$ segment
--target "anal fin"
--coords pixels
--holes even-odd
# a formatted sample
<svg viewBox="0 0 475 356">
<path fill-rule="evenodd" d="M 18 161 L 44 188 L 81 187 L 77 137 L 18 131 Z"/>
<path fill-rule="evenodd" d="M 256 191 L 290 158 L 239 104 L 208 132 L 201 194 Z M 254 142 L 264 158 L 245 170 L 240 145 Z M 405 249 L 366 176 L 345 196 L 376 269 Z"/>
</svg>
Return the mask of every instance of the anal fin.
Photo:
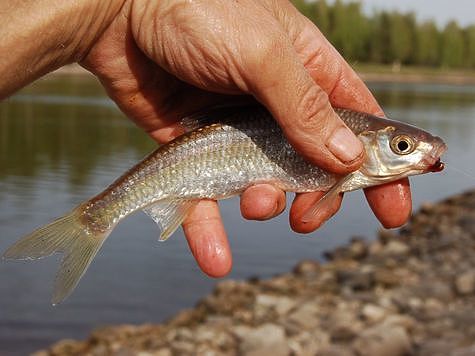
<svg viewBox="0 0 475 356">
<path fill-rule="evenodd" d="M 196 205 L 197 201 L 193 200 L 163 200 L 153 204 L 143 209 L 143 211 L 155 221 L 161 227 L 161 233 L 159 239 L 160 241 L 164 241 L 168 239 L 183 221 L 188 214 L 191 208 Z"/>
</svg>

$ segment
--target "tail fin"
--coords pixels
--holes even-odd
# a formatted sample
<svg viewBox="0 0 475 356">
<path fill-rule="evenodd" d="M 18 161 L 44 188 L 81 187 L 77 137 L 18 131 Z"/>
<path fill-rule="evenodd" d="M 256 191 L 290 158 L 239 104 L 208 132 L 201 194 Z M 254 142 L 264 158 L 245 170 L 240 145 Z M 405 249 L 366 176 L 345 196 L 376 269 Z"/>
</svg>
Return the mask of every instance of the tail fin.
<svg viewBox="0 0 475 356">
<path fill-rule="evenodd" d="M 79 219 L 81 211 L 78 207 L 68 215 L 58 219 L 51 223 L 34 231 L 17 242 L 4 253 L 3 258 L 8 259 L 36 259 L 48 256 L 57 253 L 62 253 L 63 257 L 60 268 L 56 277 L 54 291 L 52 299 L 53 305 L 57 304 L 66 298 L 73 291 L 76 286 L 105 240 L 112 230 L 101 233 L 96 233 L 90 232 L 85 224 Z"/>
</svg>

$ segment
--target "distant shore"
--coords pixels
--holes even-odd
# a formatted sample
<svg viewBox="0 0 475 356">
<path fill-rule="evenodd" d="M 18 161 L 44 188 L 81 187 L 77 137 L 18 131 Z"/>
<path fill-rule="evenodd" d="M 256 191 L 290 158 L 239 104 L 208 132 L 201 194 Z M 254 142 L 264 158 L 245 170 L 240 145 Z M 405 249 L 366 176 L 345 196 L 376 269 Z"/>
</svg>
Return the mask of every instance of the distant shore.
<svg viewBox="0 0 475 356">
<path fill-rule="evenodd" d="M 218 283 L 213 293 L 203 298 L 193 309 L 185 310 L 163 324 L 125 325 L 111 326 L 94 331 L 86 341 L 62 340 L 45 350 L 37 352 L 35 356 L 108 355 L 227 355 L 264 356 L 317 355 L 321 356 L 340 355 L 350 356 L 475 355 L 475 191 L 458 195 L 436 204 L 425 204 L 411 219 L 410 223 L 397 233 L 382 231 L 376 241 L 355 240 L 327 254 L 330 262 L 323 264 L 312 261 L 303 261 L 290 272 L 268 279 L 242 281 L 230 280 Z"/>
<path fill-rule="evenodd" d="M 361 64 L 354 64 L 353 67 L 365 82 L 371 82 L 375 83 L 380 82 L 407 83 L 435 83 L 461 85 L 475 85 L 475 70 L 458 70 L 437 68 L 421 67 L 404 67 L 385 65 Z M 75 63 L 63 67 L 47 75 L 49 76 L 72 75 L 93 75 Z"/>
<path fill-rule="evenodd" d="M 386 82 L 409 83 L 439 83 L 444 84 L 467 85 L 475 84 L 475 70 L 458 70 L 438 68 L 420 67 L 404 67 L 384 65 L 358 64 L 354 64 L 354 68 L 365 82 Z"/>
</svg>

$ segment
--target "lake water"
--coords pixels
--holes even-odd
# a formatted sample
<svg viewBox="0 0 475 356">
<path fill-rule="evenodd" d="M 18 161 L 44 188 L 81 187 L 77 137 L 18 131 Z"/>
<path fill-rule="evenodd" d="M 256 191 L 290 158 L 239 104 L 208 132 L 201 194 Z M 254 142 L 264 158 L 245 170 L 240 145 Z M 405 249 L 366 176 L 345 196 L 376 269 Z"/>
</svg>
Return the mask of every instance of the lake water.
<svg viewBox="0 0 475 356">
<path fill-rule="evenodd" d="M 154 143 L 142 132 L 125 119 L 91 77 L 51 77 L 36 83 L 0 104 L 0 252 L 24 234 L 64 213 L 80 202 L 97 193 L 154 147 Z M 217 283 L 201 273 L 189 252 L 181 230 L 165 243 L 157 243 L 158 229 L 144 214 L 136 214 L 120 224 L 107 241 L 72 296 L 59 306 L 53 307 L 49 303 L 58 260 L 57 256 L 33 262 L 0 262 L 0 353 L 23 353 L 43 347 L 60 338 L 84 338 L 93 327 L 117 323 L 161 322 L 183 308 L 191 307 Z M 445 158 L 447 169 L 440 174 L 429 174 L 411 179 L 415 207 L 426 201 L 434 201 L 475 186 L 475 87 L 426 84 L 369 84 L 389 116 L 415 124 L 443 137 L 450 148 Z M 288 226 L 286 213 L 270 222 L 248 222 L 240 218 L 238 201 L 234 199 L 220 203 L 233 251 L 234 267 L 228 278 L 266 277 L 287 271 L 301 259 L 321 259 L 322 252 L 345 242 L 352 236 L 359 235 L 371 238 L 380 227 L 370 211 L 360 192 L 346 194 L 342 210 L 320 230 L 310 235 L 297 235 Z"/>
</svg>

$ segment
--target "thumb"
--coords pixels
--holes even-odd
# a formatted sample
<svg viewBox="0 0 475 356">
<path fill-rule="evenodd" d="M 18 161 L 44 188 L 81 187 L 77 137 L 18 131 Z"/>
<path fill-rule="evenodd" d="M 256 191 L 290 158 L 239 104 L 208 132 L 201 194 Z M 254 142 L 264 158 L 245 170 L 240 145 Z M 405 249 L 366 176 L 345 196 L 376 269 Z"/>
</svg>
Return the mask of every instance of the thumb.
<svg viewBox="0 0 475 356">
<path fill-rule="evenodd" d="M 327 93 L 315 83 L 299 58 L 293 47 L 284 36 L 272 39 L 272 35 L 267 37 L 265 43 L 255 47 L 252 55 L 245 65 L 244 73 L 247 89 L 270 111 L 281 127 L 285 135 L 296 151 L 312 163 L 329 171 L 340 174 L 344 174 L 356 169 L 361 165 L 364 156 L 362 143 L 337 115 L 330 104 Z"/>
</svg>

